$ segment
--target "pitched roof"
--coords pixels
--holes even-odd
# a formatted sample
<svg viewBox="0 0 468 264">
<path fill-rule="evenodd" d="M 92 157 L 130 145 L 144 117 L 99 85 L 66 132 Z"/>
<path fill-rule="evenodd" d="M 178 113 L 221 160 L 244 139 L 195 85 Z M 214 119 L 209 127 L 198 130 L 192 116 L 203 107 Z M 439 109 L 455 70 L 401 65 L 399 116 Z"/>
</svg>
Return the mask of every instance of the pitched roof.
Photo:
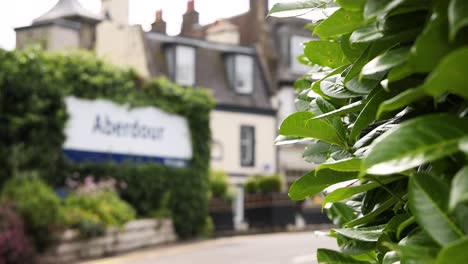
<svg viewBox="0 0 468 264">
<path fill-rule="evenodd" d="M 37 18 L 33 22 L 33 24 L 48 22 L 54 20 L 66 18 L 75 18 L 75 17 L 84 19 L 90 21 L 94 22 L 98 22 L 102 20 L 101 16 L 90 11 L 86 9 L 76 0 L 59 0 L 59 2 L 50 10 L 48 12 Z"/>
</svg>

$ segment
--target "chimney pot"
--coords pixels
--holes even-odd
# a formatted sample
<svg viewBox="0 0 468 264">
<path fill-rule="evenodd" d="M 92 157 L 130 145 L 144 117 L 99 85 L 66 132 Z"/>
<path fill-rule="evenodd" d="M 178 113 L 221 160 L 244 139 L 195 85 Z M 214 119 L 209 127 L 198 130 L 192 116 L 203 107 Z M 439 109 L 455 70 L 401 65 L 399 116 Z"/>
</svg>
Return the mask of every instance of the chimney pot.
<svg viewBox="0 0 468 264">
<path fill-rule="evenodd" d="M 163 10 L 159 9 L 161 10 L 157 10 L 156 12 L 155 19 L 155 21 L 159 22 L 157 21 L 161 21 L 163 20 L 162 16 L 163 18 Z"/>
<path fill-rule="evenodd" d="M 187 3 L 187 13 L 190 12 L 194 11 L 195 9 L 195 0 L 189 0 Z"/>
</svg>

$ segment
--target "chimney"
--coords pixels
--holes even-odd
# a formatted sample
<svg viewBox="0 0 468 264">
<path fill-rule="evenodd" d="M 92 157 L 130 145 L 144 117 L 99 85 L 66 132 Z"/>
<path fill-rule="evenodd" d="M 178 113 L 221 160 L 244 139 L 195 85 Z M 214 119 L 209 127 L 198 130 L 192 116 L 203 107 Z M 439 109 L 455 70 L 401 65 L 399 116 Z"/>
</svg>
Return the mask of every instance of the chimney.
<svg viewBox="0 0 468 264">
<path fill-rule="evenodd" d="M 157 10 L 155 16 L 155 21 L 152 25 L 151 32 L 156 32 L 166 34 L 166 23 L 163 19 L 163 11 L 161 10 Z"/>
<path fill-rule="evenodd" d="M 189 36 L 193 35 L 193 31 L 194 27 L 199 26 L 199 14 L 195 9 L 195 0 L 189 0 L 187 3 L 187 10 L 185 14 L 183 16 L 183 20 L 182 24 L 181 35 Z"/>
<path fill-rule="evenodd" d="M 254 17 L 255 15 L 256 20 L 259 20 L 264 21 L 268 13 L 269 7 L 269 1 L 267 0 L 250 0 L 250 12 Z"/>
<path fill-rule="evenodd" d="M 206 36 L 206 40 L 216 42 L 237 45 L 240 43 L 240 36 L 239 31 L 237 26 L 225 20 L 218 20 L 211 26 L 207 29 Z"/>
<path fill-rule="evenodd" d="M 103 14 L 114 23 L 122 25 L 128 25 L 129 15 L 129 0 L 102 0 L 102 5 L 101 6 Z"/>
</svg>

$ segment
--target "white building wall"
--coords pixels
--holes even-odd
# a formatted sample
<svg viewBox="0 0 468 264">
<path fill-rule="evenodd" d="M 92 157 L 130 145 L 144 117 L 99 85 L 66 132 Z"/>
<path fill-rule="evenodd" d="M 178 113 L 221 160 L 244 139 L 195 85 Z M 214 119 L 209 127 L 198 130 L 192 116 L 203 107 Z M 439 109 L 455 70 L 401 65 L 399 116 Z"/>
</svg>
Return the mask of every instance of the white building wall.
<svg viewBox="0 0 468 264">
<path fill-rule="evenodd" d="M 276 173 L 276 152 L 274 144 L 277 129 L 275 117 L 271 116 L 245 113 L 231 112 L 215 110 L 211 114 L 211 123 L 212 137 L 214 142 L 211 165 L 213 169 L 223 170 L 231 175 L 230 180 L 234 183 L 242 183 L 251 175 L 270 175 Z M 240 160 L 240 131 L 242 125 L 255 126 L 255 163 L 253 167 L 242 167 Z"/>
<path fill-rule="evenodd" d="M 79 30 L 62 27 L 57 25 L 51 27 L 48 32 L 49 35 L 47 49 L 49 51 L 80 49 L 80 35 Z"/>
</svg>

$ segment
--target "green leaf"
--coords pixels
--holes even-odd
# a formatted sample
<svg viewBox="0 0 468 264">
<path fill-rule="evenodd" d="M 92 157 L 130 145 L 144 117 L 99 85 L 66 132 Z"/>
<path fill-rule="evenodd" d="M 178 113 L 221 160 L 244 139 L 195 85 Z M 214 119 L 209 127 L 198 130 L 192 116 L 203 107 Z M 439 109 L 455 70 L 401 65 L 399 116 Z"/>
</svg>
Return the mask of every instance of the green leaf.
<svg viewBox="0 0 468 264">
<path fill-rule="evenodd" d="M 318 263 L 335 264 L 368 264 L 372 262 L 370 262 L 357 260 L 351 257 L 339 252 L 327 249 L 318 249 L 317 252 L 317 257 Z"/>
<path fill-rule="evenodd" d="M 355 219 L 345 224 L 346 227 L 353 227 L 370 222 L 374 220 L 381 214 L 392 207 L 398 200 L 394 197 L 393 197 L 389 199 L 388 199 L 378 207 L 371 212 L 361 217 Z"/>
<path fill-rule="evenodd" d="M 419 231 L 406 237 L 399 242 L 398 245 L 388 245 L 392 249 L 397 251 L 401 259 L 401 263 L 420 263 L 429 264 L 434 263 L 435 258 L 438 250 L 438 245 L 434 243 L 428 235 L 423 232 Z"/>
<path fill-rule="evenodd" d="M 341 116 L 359 111 L 365 106 L 365 104 L 362 100 L 347 105 L 340 108 L 321 115 L 319 115 L 313 118 L 314 119 L 321 119 Z"/>
<path fill-rule="evenodd" d="M 328 117 L 326 120 L 332 124 L 336 131 L 342 142 L 346 142 L 346 137 L 347 133 L 346 129 L 343 124 L 342 120 L 338 117 Z M 314 102 L 319 110 L 321 115 L 322 114 L 327 113 L 336 110 L 334 106 L 330 103 L 324 99 L 320 97 L 317 97 Z"/>
<path fill-rule="evenodd" d="M 311 41 L 305 44 L 304 54 L 311 62 L 319 65 L 333 68 L 337 68 L 343 65 L 350 64 L 343 52 L 339 43 L 326 41 Z"/>
<path fill-rule="evenodd" d="M 313 138 L 321 140 L 330 143 L 330 144 L 343 145 L 343 142 L 341 142 L 340 138 L 337 134 L 334 127 L 329 123 L 325 121 L 321 120 L 312 120 L 315 115 L 309 112 L 298 112 L 289 116 L 284 120 L 280 127 L 279 132 L 281 135 L 288 136 L 300 137 Z"/>
<path fill-rule="evenodd" d="M 291 16 L 295 16 L 307 13 L 315 9 L 319 8 L 323 8 L 327 6 L 331 1 L 319 0 L 303 0 L 301 1 L 297 1 L 280 3 L 276 3 L 269 11 L 268 16 L 287 17 Z"/>
<path fill-rule="evenodd" d="M 368 0 L 365 6 L 364 11 L 364 16 L 366 19 L 378 16 L 383 16 L 385 15 L 397 7 L 405 1 L 406 0 Z"/>
<path fill-rule="evenodd" d="M 465 69 L 468 68 L 468 47 L 463 47 L 452 52 L 445 57 L 434 71 L 430 75 L 422 87 L 427 93 L 433 96 L 438 96 L 447 91 L 448 91 L 468 99 L 468 89 L 466 89 L 466 85 L 468 82 L 468 76 Z"/>
<path fill-rule="evenodd" d="M 450 26 L 450 38 L 453 42 L 459 30 L 468 25 L 468 2 L 465 0 L 451 0 L 450 3 L 448 11 L 448 15 Z"/>
<path fill-rule="evenodd" d="M 406 106 L 407 106 L 413 102 L 422 98 L 426 96 L 426 92 L 421 89 L 415 88 L 417 89 L 409 89 L 390 99 L 381 103 L 377 112 L 377 118 L 380 118 L 383 113 L 391 111 L 400 109 Z"/>
<path fill-rule="evenodd" d="M 353 62 L 357 60 L 366 50 L 368 46 L 368 44 L 351 44 L 349 40 L 351 34 L 346 34 L 348 35 L 343 35 L 340 39 L 341 44 L 341 48 L 343 52 L 348 59 L 349 61 Z"/>
<path fill-rule="evenodd" d="M 363 95 L 359 94 L 350 91 L 344 87 L 343 82 L 344 78 L 339 75 L 334 75 L 323 80 L 320 84 L 320 90 L 326 95 L 333 98 L 338 98 L 345 99 L 359 97 Z"/>
<path fill-rule="evenodd" d="M 420 226 L 437 242 L 441 245 L 445 245 L 458 239 L 463 236 L 462 232 L 449 217 L 446 211 L 448 203 L 448 198 L 449 188 L 445 183 L 430 174 L 425 174 L 419 173 L 410 177 L 409 191 L 408 195 L 409 199 L 409 205 L 412 212 Z"/>
<path fill-rule="evenodd" d="M 398 127 L 387 132 L 372 143 L 370 149 L 366 154 L 363 163 L 363 172 L 378 175 L 386 175 L 401 172 L 423 164 L 452 154 L 458 151 L 458 144 L 468 132 L 468 124 L 467 119 L 461 119 L 449 114 L 434 114 L 412 119 L 411 121 L 404 122 Z"/>
<path fill-rule="evenodd" d="M 334 223 L 334 225 L 341 227 L 346 223 L 351 221 L 356 218 L 356 216 L 353 210 L 345 204 L 343 203 L 334 203 L 327 211 L 327 215 L 330 220 Z"/>
<path fill-rule="evenodd" d="M 393 49 L 388 51 L 382 55 L 375 58 L 364 66 L 361 73 L 365 76 L 370 75 L 375 75 L 373 74 L 384 72 L 399 65 L 403 63 L 407 60 L 408 56 L 410 50 L 408 46 L 403 48 Z"/>
<path fill-rule="evenodd" d="M 451 211 L 455 210 L 456 206 L 460 203 L 464 203 L 468 202 L 468 166 L 465 166 L 456 174 L 452 181 L 451 186 L 452 186 L 450 194 L 449 207 Z"/>
<path fill-rule="evenodd" d="M 368 79 L 364 78 L 360 79 L 358 75 L 356 77 L 352 79 L 348 82 L 346 83 L 346 87 L 349 91 L 360 94 L 366 95 L 370 93 L 380 82 L 380 80 Z"/>
<path fill-rule="evenodd" d="M 366 0 L 337 0 L 337 3 L 343 8 L 347 10 L 354 11 L 358 11 L 363 10 Z"/>
<path fill-rule="evenodd" d="M 331 145 L 327 143 L 320 141 L 317 142 L 306 146 L 303 155 L 303 157 L 306 162 L 318 164 L 322 163 L 326 161 L 328 157 L 328 153 L 330 152 Z"/>
<path fill-rule="evenodd" d="M 326 205 L 328 203 L 335 203 L 344 200 L 353 196 L 357 194 L 361 193 L 377 188 L 381 186 L 381 184 L 385 184 L 393 182 L 402 178 L 402 176 L 397 176 L 395 177 L 388 177 L 384 179 L 381 180 L 381 183 L 376 182 L 373 182 L 361 185 L 348 187 L 345 187 L 337 189 L 327 195 L 326 196 L 323 201 L 322 206 Z"/>
<path fill-rule="evenodd" d="M 306 198 L 317 194 L 321 192 L 326 188 L 336 183 L 354 179 L 358 178 L 357 177 L 357 172 L 340 172 L 327 169 L 322 170 L 317 172 L 313 171 L 306 174 L 292 184 L 289 190 L 289 197 L 294 200 L 301 200 Z"/>
<path fill-rule="evenodd" d="M 383 259 L 382 264 L 399 264 L 400 262 L 400 258 L 397 253 L 396 251 L 390 251 L 385 254 Z"/>
<path fill-rule="evenodd" d="M 437 1 L 434 8 L 434 12 L 430 18 L 425 29 L 418 37 L 411 51 L 408 62 L 412 71 L 423 73 L 432 71 L 439 63 L 444 56 L 455 47 L 449 43 L 447 29 L 448 25 L 447 18 L 447 11 L 448 1 Z"/>
<path fill-rule="evenodd" d="M 351 172 L 355 171 L 359 171 L 361 167 L 361 162 L 362 160 L 358 158 L 349 158 L 347 159 L 324 163 L 320 164 L 316 169 L 316 171 L 319 171 L 323 169 L 330 169 L 336 171 Z"/>
<path fill-rule="evenodd" d="M 365 23 L 363 19 L 362 12 L 358 12 L 350 11 L 343 9 L 339 9 L 330 16 L 320 24 L 314 29 L 314 34 L 318 35 L 321 39 L 325 39 L 347 34 L 364 25 Z"/>
<path fill-rule="evenodd" d="M 377 226 L 368 227 L 356 228 L 352 228 L 332 229 L 336 232 L 346 237 L 362 241 L 372 242 L 376 242 L 383 233 L 385 226 L 386 225 L 379 225 Z"/>
<path fill-rule="evenodd" d="M 460 142 L 459 145 L 459 149 L 463 152 L 468 155 L 468 137 L 464 137 Z"/>
<path fill-rule="evenodd" d="M 468 245 L 468 236 L 449 244 L 441 250 L 437 257 L 436 264 L 447 264 L 464 263 L 468 263 L 468 251 L 467 253 Z"/>
<path fill-rule="evenodd" d="M 382 102 L 390 97 L 390 94 L 383 89 L 379 88 L 378 92 L 375 93 L 369 100 L 366 105 L 360 113 L 355 122 L 349 136 L 350 139 L 353 140 L 357 139 L 362 130 L 372 123 L 376 120 L 376 115 L 379 107 Z"/>
</svg>

